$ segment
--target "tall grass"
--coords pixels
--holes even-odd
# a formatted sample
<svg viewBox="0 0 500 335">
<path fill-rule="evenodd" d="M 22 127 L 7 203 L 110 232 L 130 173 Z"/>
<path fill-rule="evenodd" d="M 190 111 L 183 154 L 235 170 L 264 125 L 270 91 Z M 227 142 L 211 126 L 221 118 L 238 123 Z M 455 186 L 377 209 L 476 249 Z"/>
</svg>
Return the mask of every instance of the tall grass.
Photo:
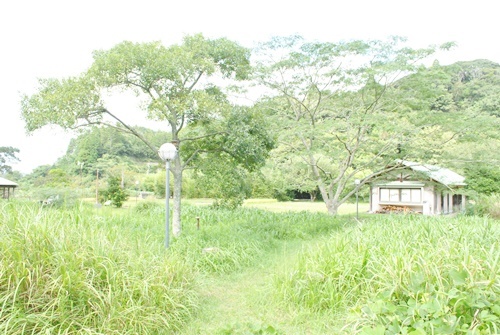
<svg viewBox="0 0 500 335">
<path fill-rule="evenodd" d="M 343 330 L 335 333 L 363 334 L 498 334 L 500 330 L 500 227 L 498 221 L 471 217 L 447 218 L 430 218 L 406 216 L 381 216 L 369 222 L 332 235 L 321 247 L 304 251 L 295 267 L 286 273 L 277 276 L 274 283 L 277 297 L 286 305 L 318 313 L 331 313 L 339 325 L 344 324 Z"/>
<path fill-rule="evenodd" d="M 318 319 L 337 321 L 321 328 L 336 334 L 499 334 L 500 302 L 500 229 L 498 221 L 479 217 L 429 218 L 410 216 L 372 216 L 359 225 L 344 217 L 333 217 L 320 213 L 273 213 L 255 209 L 221 210 L 189 205 L 183 207 L 183 235 L 172 241 L 168 250 L 164 250 L 164 208 L 161 204 L 143 203 L 132 209 L 95 208 L 82 205 L 71 208 L 53 208 L 12 201 L 0 201 L 0 334 L 171 334 L 182 330 L 206 306 L 202 290 L 219 276 L 234 273 L 256 265 L 275 254 L 276 248 L 291 241 L 308 244 L 290 270 L 275 275 L 273 287 L 278 303 L 312 314 Z"/>
<path fill-rule="evenodd" d="M 199 283 L 207 275 L 228 274 L 256 264 L 281 241 L 293 239 L 308 239 L 338 228 L 339 221 L 325 215 L 304 213 L 292 214 L 267 213 L 256 209 L 216 210 L 205 207 L 185 206 L 183 212 L 184 234 L 179 238 L 173 240 L 169 251 L 163 250 L 164 228 L 164 206 L 151 203 L 146 203 L 132 210 L 103 208 L 97 209 L 89 205 L 54 208 L 30 203 L 1 201 L 0 209 L 0 334 L 170 334 L 184 327 L 197 312 L 200 305 Z M 197 218 L 200 222 L 200 230 L 196 228 Z"/>
<path fill-rule="evenodd" d="M 181 259 L 163 252 L 156 236 L 156 231 L 142 222 L 137 224 L 123 216 L 101 215 L 84 206 L 71 209 L 59 209 L 43 208 L 37 205 L 8 202 L 0 202 L 0 307 L 0 333 L 5 334 L 169 334 L 183 326 L 197 306 L 197 296 L 194 286 L 194 274 Z"/>
<path fill-rule="evenodd" d="M 181 237 L 172 243 L 172 251 L 176 253 L 199 272 L 211 274 L 228 274 L 256 264 L 267 253 L 275 248 L 279 242 L 286 240 L 306 240 L 341 227 L 342 220 L 324 214 L 303 212 L 297 213 L 273 213 L 255 209 L 241 208 L 237 210 L 219 209 L 188 205 L 183 207 L 183 215 L 182 219 L 184 232 Z M 164 218 L 164 206 L 153 203 L 147 203 L 135 209 L 143 217 L 160 223 Z M 197 229 L 197 218 L 199 219 L 200 229 Z"/>
</svg>

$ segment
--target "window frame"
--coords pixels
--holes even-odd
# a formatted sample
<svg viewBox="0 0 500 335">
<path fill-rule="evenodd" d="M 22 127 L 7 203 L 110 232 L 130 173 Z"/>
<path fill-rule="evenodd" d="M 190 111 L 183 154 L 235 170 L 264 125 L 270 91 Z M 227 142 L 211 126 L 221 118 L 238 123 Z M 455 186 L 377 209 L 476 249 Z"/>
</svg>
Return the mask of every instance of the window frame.
<svg viewBox="0 0 500 335">
<path fill-rule="evenodd" d="M 379 203 L 384 204 L 406 204 L 417 205 L 423 203 L 423 191 L 424 191 L 422 187 L 389 187 L 379 186 Z M 403 200 L 403 194 L 405 199 L 410 199 L 403 201 Z M 403 193 L 403 190 L 408 192 L 406 194 Z M 416 192 L 418 189 L 418 193 Z"/>
</svg>

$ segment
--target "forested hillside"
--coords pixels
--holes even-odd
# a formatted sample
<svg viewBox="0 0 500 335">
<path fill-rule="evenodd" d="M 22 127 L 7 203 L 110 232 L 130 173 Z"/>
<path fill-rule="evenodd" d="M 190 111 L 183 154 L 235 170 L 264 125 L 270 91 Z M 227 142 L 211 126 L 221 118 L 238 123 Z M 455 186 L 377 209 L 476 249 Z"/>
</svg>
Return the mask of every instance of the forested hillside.
<svg viewBox="0 0 500 335">
<path fill-rule="evenodd" d="M 457 169 L 465 175 L 470 188 L 485 193 L 500 192 L 500 65 L 487 60 L 477 60 L 468 62 L 459 62 L 446 66 L 441 66 L 435 62 L 433 66 L 422 70 L 399 81 L 398 86 L 408 98 L 408 107 L 421 113 L 423 123 L 428 122 L 440 127 L 451 135 L 448 141 L 443 142 L 443 150 L 439 156 L 430 158 L 448 167 Z"/>
</svg>

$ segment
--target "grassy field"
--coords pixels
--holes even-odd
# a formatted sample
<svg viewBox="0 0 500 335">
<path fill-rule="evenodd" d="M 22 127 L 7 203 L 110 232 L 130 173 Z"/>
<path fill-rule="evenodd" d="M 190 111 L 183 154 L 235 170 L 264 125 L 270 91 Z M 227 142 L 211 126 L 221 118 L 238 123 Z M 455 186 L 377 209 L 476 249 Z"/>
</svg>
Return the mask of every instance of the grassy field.
<svg viewBox="0 0 500 335">
<path fill-rule="evenodd" d="M 320 201 L 313 202 L 305 200 L 301 200 L 280 202 L 274 199 L 249 199 L 244 201 L 243 208 L 255 208 L 273 212 L 294 212 L 307 211 L 312 212 L 327 213 L 326 205 Z M 196 206 L 207 206 L 212 204 L 213 200 L 211 199 L 183 199 L 183 203 Z M 346 203 L 341 205 L 338 212 L 340 214 L 356 214 L 356 203 Z M 163 204 L 165 200 L 146 200 L 131 198 L 123 205 L 126 207 L 133 207 L 137 204 L 146 201 L 152 201 Z M 359 203 L 358 208 L 358 213 L 366 213 L 369 209 L 369 203 Z"/>
<path fill-rule="evenodd" d="M 478 217 L 442 217 L 361 215 L 361 222 L 354 220 L 355 205 L 346 206 L 341 210 L 352 215 L 327 216 L 316 202 L 276 203 L 268 200 L 246 201 L 244 208 L 233 211 L 212 209 L 206 205 L 208 201 L 185 202 L 183 213 L 184 235 L 172 241 L 170 250 L 163 249 L 163 202 L 136 201 L 131 200 L 122 209 L 95 208 L 88 203 L 69 208 L 49 208 L 26 202 L 0 201 L 0 334 L 7 334 L 372 334 L 500 334 L 500 221 Z M 200 230 L 196 226 L 197 216 L 201 224 Z M 360 214 L 367 210 L 360 205 Z"/>
</svg>

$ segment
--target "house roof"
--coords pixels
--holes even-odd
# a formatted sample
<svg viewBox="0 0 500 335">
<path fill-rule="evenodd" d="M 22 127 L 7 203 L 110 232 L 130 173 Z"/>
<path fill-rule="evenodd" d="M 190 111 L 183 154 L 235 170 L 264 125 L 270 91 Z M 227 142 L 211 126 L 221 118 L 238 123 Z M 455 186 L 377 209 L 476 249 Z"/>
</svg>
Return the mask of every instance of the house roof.
<svg viewBox="0 0 500 335">
<path fill-rule="evenodd" d="M 16 187 L 19 185 L 16 183 L 11 181 L 4 178 L 0 177 L 0 186 L 5 186 Z"/>
<path fill-rule="evenodd" d="M 465 177 L 458 174 L 451 170 L 437 166 L 402 160 L 397 160 L 397 164 L 398 163 L 411 169 L 414 171 L 422 173 L 432 179 L 444 185 L 449 186 L 466 186 Z"/>
</svg>

